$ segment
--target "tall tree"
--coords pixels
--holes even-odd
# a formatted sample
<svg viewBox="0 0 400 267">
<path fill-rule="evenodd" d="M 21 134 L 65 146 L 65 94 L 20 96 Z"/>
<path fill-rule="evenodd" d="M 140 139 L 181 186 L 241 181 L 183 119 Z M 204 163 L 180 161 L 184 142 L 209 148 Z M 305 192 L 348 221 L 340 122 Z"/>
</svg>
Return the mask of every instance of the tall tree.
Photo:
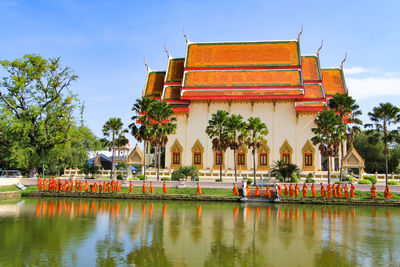
<svg viewBox="0 0 400 267">
<path fill-rule="evenodd" d="M 311 129 L 315 136 L 310 139 L 314 145 L 318 145 L 321 155 L 328 158 L 328 184 L 330 184 L 330 165 L 331 157 L 334 157 L 338 152 L 339 147 L 340 143 L 340 138 L 345 130 L 345 126 L 341 122 L 339 115 L 330 109 L 325 109 L 319 113 L 314 121 L 317 127 Z"/>
<path fill-rule="evenodd" d="M 234 166 L 235 178 L 235 182 L 237 182 L 237 168 L 236 151 L 245 143 L 246 133 L 246 122 L 243 121 L 243 117 L 240 115 L 237 115 L 233 114 L 228 118 L 226 130 L 227 136 L 227 144 L 230 149 L 233 150 L 234 158 Z"/>
<path fill-rule="evenodd" d="M 149 118 L 152 125 L 150 131 L 150 143 L 155 146 L 156 150 L 157 162 L 157 180 L 159 180 L 159 175 L 161 155 L 161 148 L 165 147 L 168 141 L 168 135 L 175 134 L 177 126 L 176 121 L 176 117 L 173 117 L 174 113 L 172 108 L 169 104 L 165 102 L 156 101 L 149 107 Z"/>
<path fill-rule="evenodd" d="M 385 180 L 387 185 L 388 179 L 388 164 L 389 146 L 394 142 L 400 142 L 400 129 L 391 129 L 391 126 L 395 126 L 396 124 L 400 123 L 400 109 L 390 103 L 380 103 L 378 107 L 374 107 L 372 112 L 369 112 L 368 115 L 370 119 L 373 123 L 369 124 L 365 124 L 365 128 L 371 128 L 366 132 L 369 136 L 368 141 L 373 144 L 378 143 L 380 137 L 383 142 L 385 149 Z"/>
<path fill-rule="evenodd" d="M 0 124 L 0 146 L 7 149 L 10 154 L 10 159 L 17 168 L 29 169 L 29 177 L 33 174 L 32 170 L 39 166 L 51 149 L 58 145 L 67 143 L 69 140 L 68 136 L 74 121 L 73 113 L 79 105 L 77 96 L 69 90 L 70 84 L 78 78 L 69 67 L 61 67 L 60 58 L 52 58 L 46 59 L 33 54 L 11 61 L 0 61 L 5 73 L 0 82 L 0 106 L 1 116 L 4 121 Z"/>
<path fill-rule="evenodd" d="M 104 136 L 105 137 L 101 139 L 101 141 L 104 146 L 110 148 L 108 149 L 112 151 L 112 163 L 111 168 L 110 179 L 113 179 L 114 164 L 115 156 L 115 147 L 121 147 L 125 145 L 129 142 L 125 135 L 128 131 L 125 129 L 123 129 L 123 124 L 120 118 L 110 118 L 104 125 L 102 131 Z"/>
<path fill-rule="evenodd" d="M 250 117 L 248 120 L 246 128 L 247 132 L 248 132 L 247 137 L 246 143 L 247 145 L 252 151 L 253 164 L 254 180 L 255 185 L 257 185 L 256 178 L 256 169 L 257 171 L 256 164 L 256 150 L 266 141 L 265 137 L 268 133 L 268 129 L 266 124 L 262 122 L 260 118 L 258 117 Z"/>
<path fill-rule="evenodd" d="M 212 114 L 211 118 L 208 122 L 208 125 L 206 129 L 206 133 L 212 141 L 212 149 L 219 152 L 219 156 L 220 174 L 220 179 L 222 182 L 222 166 L 224 158 L 223 154 L 228 147 L 227 140 L 227 125 L 229 118 L 229 113 L 222 110 L 218 110 L 217 112 Z"/>
<path fill-rule="evenodd" d="M 344 153 L 344 148 L 343 141 L 347 140 L 350 145 L 351 145 L 356 135 L 360 134 L 362 122 L 359 118 L 362 114 L 362 113 L 355 101 L 352 97 L 345 93 L 346 94 L 337 94 L 332 97 L 329 101 L 329 107 L 339 115 L 341 123 L 345 125 L 346 131 L 340 137 L 341 158 L 340 167 L 340 181 L 342 178 L 343 165 Z"/>
<path fill-rule="evenodd" d="M 151 131 L 152 123 L 149 116 L 150 109 L 151 105 L 153 105 L 155 101 L 153 98 L 146 98 L 144 97 L 140 99 L 137 99 L 135 104 L 133 105 L 132 110 L 136 113 L 131 118 L 133 122 L 128 126 L 131 130 L 131 134 L 140 142 L 144 142 L 144 166 L 143 171 L 144 179 L 147 180 L 146 175 L 146 157 L 147 149 L 151 136 Z"/>
</svg>

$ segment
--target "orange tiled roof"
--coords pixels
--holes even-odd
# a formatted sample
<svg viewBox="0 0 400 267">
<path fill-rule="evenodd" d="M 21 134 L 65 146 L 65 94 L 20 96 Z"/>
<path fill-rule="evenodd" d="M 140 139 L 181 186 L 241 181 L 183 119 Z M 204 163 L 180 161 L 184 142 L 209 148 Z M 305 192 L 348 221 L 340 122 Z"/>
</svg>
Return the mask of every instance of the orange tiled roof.
<svg viewBox="0 0 400 267">
<path fill-rule="evenodd" d="M 209 98 L 218 99 L 216 98 L 223 99 L 235 99 L 250 98 L 248 99 L 257 98 L 272 98 L 282 96 L 290 97 L 290 96 L 294 97 L 303 95 L 303 89 L 256 89 L 222 90 L 199 90 L 193 89 L 195 90 L 183 90 L 181 98 L 184 99 L 205 99 Z"/>
<path fill-rule="evenodd" d="M 322 80 L 321 74 L 320 73 L 320 69 L 318 59 L 316 56 L 303 56 L 301 57 L 302 65 L 302 70 L 303 78 L 305 81 L 309 80 L 318 81 Z"/>
<path fill-rule="evenodd" d="M 300 70 L 255 70 L 253 71 L 247 70 L 245 71 L 186 71 L 184 78 L 183 87 L 246 87 L 269 86 L 302 86 L 301 75 Z"/>
<path fill-rule="evenodd" d="M 183 77 L 184 65 L 185 58 L 174 58 L 169 60 L 168 67 L 166 75 L 166 79 L 165 81 L 166 83 L 171 82 L 181 82 Z"/>
<path fill-rule="evenodd" d="M 318 99 L 325 98 L 325 97 L 322 85 L 317 83 L 313 84 L 305 84 L 304 87 L 305 94 L 304 95 L 305 98 L 316 98 Z"/>
<path fill-rule="evenodd" d="M 163 89 L 165 74 L 165 72 L 153 71 L 152 71 L 148 73 L 145 89 L 144 96 L 148 96 L 157 97 L 161 96 Z"/>
<path fill-rule="evenodd" d="M 192 43 L 188 45 L 187 52 L 186 68 L 219 67 L 238 67 L 261 66 L 271 66 L 275 67 L 280 66 L 300 66 L 300 55 L 297 41 L 276 41 L 274 42 L 239 42 L 217 43 Z"/>
<path fill-rule="evenodd" d="M 164 92 L 162 98 L 164 100 L 179 100 L 180 98 L 181 87 L 179 86 L 167 86 L 164 88 Z"/>
<path fill-rule="evenodd" d="M 339 93 L 344 93 L 347 91 L 345 88 L 344 80 L 342 70 L 338 68 L 334 68 L 330 69 L 323 69 L 321 70 L 322 74 L 322 80 L 324 89 L 327 96 L 331 96 L 336 94 Z"/>
<path fill-rule="evenodd" d="M 327 106 L 326 102 L 296 102 L 295 105 L 297 107 L 325 107 Z"/>
</svg>

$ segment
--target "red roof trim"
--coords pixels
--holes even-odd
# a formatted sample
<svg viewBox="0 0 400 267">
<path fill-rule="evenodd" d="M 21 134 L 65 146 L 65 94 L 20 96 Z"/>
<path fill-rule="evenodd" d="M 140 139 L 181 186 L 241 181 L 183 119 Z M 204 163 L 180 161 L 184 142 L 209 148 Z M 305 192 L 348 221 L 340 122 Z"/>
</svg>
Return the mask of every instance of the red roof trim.
<svg viewBox="0 0 400 267">
<path fill-rule="evenodd" d="M 322 80 L 304 80 L 304 82 L 303 80 L 304 84 L 313 84 L 318 83 L 316 84 L 322 83 Z"/>
<path fill-rule="evenodd" d="M 295 99 L 299 97 L 296 95 L 291 96 L 285 95 L 280 95 L 282 96 L 277 95 L 273 96 L 269 95 L 260 95 L 258 96 L 211 96 L 192 96 L 184 97 L 186 96 L 181 96 L 181 99 L 194 100 L 217 100 L 242 99 Z"/>
<path fill-rule="evenodd" d="M 198 90 L 200 91 L 204 89 L 205 90 L 220 90 L 239 89 L 274 89 L 278 90 L 287 89 L 303 89 L 304 91 L 304 87 L 302 86 L 226 86 L 223 87 L 182 87 L 182 91 L 187 90 Z"/>
<path fill-rule="evenodd" d="M 176 113 L 189 112 L 190 108 L 173 108 L 174 113 Z"/>
<path fill-rule="evenodd" d="M 327 108 L 328 107 L 295 107 L 295 110 L 298 111 L 320 111 Z"/>
<path fill-rule="evenodd" d="M 206 70 L 242 70 L 261 69 L 286 69 L 296 69 L 300 70 L 302 68 L 299 66 L 240 66 L 236 67 L 188 67 L 184 68 L 184 71 Z"/>
</svg>

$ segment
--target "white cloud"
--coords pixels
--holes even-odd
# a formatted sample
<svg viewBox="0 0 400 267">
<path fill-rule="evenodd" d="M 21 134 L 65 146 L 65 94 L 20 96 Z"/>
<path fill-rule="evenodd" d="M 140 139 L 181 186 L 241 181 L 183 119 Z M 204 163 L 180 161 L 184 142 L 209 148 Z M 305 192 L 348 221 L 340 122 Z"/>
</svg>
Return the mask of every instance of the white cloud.
<svg viewBox="0 0 400 267">
<path fill-rule="evenodd" d="M 360 100 L 372 97 L 381 96 L 400 96 L 400 76 L 386 76 L 381 77 L 356 78 L 346 78 L 346 83 L 350 94 L 358 100 Z"/>
<path fill-rule="evenodd" d="M 346 68 L 344 68 L 344 71 L 345 75 L 349 75 L 365 73 L 373 73 L 376 71 L 373 69 L 369 69 L 357 66 L 356 67 Z"/>
</svg>

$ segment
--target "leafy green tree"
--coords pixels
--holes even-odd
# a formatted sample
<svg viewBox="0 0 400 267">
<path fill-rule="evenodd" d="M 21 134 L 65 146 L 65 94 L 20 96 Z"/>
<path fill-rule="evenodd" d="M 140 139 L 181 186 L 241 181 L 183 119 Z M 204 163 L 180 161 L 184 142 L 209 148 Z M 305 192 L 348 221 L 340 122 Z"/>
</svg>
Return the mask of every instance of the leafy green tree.
<svg viewBox="0 0 400 267">
<path fill-rule="evenodd" d="M 368 115 L 370 119 L 373 123 L 364 125 L 367 128 L 371 128 L 366 132 L 369 136 L 368 141 L 373 144 L 376 144 L 380 138 L 384 142 L 385 156 L 385 180 L 387 185 L 388 179 L 388 171 L 389 167 L 388 164 L 389 146 L 395 142 L 400 142 L 400 128 L 391 129 L 391 126 L 395 126 L 396 124 L 400 123 L 400 109 L 390 103 L 380 103 L 378 107 L 374 107 L 372 112 L 369 112 Z"/>
<path fill-rule="evenodd" d="M 311 140 L 314 145 L 319 145 L 319 149 L 321 153 L 321 155 L 328 158 L 328 185 L 330 182 L 330 159 L 338 153 L 339 146 L 341 137 L 345 131 L 345 126 L 341 122 L 339 115 L 330 109 L 325 109 L 319 113 L 314 121 L 317 127 L 311 129 L 315 136 Z"/>
<path fill-rule="evenodd" d="M 341 158 L 340 159 L 340 180 L 342 180 L 343 162 L 344 156 L 344 149 L 343 140 L 347 140 L 350 145 L 351 145 L 356 135 L 360 134 L 361 130 L 362 122 L 358 117 L 362 115 L 361 111 L 353 98 L 346 93 L 344 94 L 337 94 L 332 97 L 329 101 L 329 107 L 339 115 L 341 123 L 343 124 L 346 130 L 340 137 Z"/>
<path fill-rule="evenodd" d="M 152 98 L 148 98 L 142 97 L 141 99 L 137 99 L 132 108 L 132 111 L 136 114 L 131 117 L 132 123 L 128 127 L 130 128 L 132 136 L 134 136 L 138 142 L 144 142 L 144 164 L 143 173 L 145 181 L 146 179 L 146 157 L 147 149 L 151 136 L 151 131 L 152 123 L 149 116 L 150 107 L 153 105 L 156 100 Z"/>
<path fill-rule="evenodd" d="M 262 122 L 260 118 L 256 117 L 250 117 L 247 124 L 246 129 L 248 134 L 247 135 L 246 145 L 252 150 L 254 178 L 254 182 L 256 186 L 257 185 L 256 176 L 256 150 L 266 141 L 265 137 L 268 133 L 268 129 L 266 124 Z"/>
<path fill-rule="evenodd" d="M 177 126 L 176 121 L 176 117 L 173 117 L 174 113 L 172 108 L 169 104 L 165 102 L 155 101 L 149 108 L 149 117 L 152 124 L 150 131 L 150 143 L 155 146 L 156 150 L 157 160 L 157 180 L 159 180 L 159 175 L 161 156 L 161 151 L 166 145 L 168 141 L 168 135 L 175 134 Z"/>
<path fill-rule="evenodd" d="M 300 168 L 295 164 L 291 163 L 286 164 L 284 161 L 280 160 L 276 161 L 275 161 L 274 165 L 271 169 L 271 174 L 275 177 L 282 177 L 284 181 L 285 181 L 290 178 L 291 178 L 291 176 L 294 172 L 296 174 L 300 172 Z"/>
<path fill-rule="evenodd" d="M 120 118 L 110 118 L 104 125 L 102 131 L 104 136 L 105 137 L 101 139 L 102 144 L 110 150 L 112 151 L 112 163 L 111 168 L 110 179 L 114 178 L 113 177 L 114 166 L 115 152 L 115 147 L 121 147 L 125 145 L 129 142 L 127 138 L 126 138 L 124 134 L 129 131 L 125 129 L 123 129 L 123 124 Z"/>
<path fill-rule="evenodd" d="M 69 90 L 70 84 L 78 78 L 69 67 L 61 67 L 60 58 L 43 58 L 37 55 L 32 54 L 10 61 L 0 61 L 4 73 L 0 83 L 0 115 L 1 119 L 0 128 L 0 146 L 2 151 L 6 150 L 9 153 L 7 157 L 8 166 L 23 169 L 30 169 L 29 176 L 33 175 L 32 170 L 38 167 L 46 155 L 56 146 L 67 143 L 74 120 L 73 115 L 79 104 L 76 96 Z"/>
<path fill-rule="evenodd" d="M 230 149 L 233 150 L 234 154 L 234 164 L 235 178 L 235 182 L 237 182 L 237 169 L 236 154 L 236 150 L 240 148 L 245 142 L 246 134 L 246 122 L 243 121 L 243 117 L 240 115 L 237 115 L 233 114 L 228 118 L 226 130 L 227 138 L 227 144 Z"/>
<path fill-rule="evenodd" d="M 222 110 L 218 110 L 217 112 L 212 114 L 211 118 L 208 122 L 208 125 L 206 129 L 206 133 L 212 141 L 212 149 L 215 151 L 219 151 L 220 155 L 220 179 L 222 182 L 222 166 L 224 158 L 223 157 L 223 152 L 225 152 L 228 147 L 227 126 L 229 118 L 229 113 Z"/>
<path fill-rule="evenodd" d="M 199 170 L 194 166 L 182 166 L 175 170 L 174 170 L 172 175 L 173 177 L 172 181 L 173 180 L 179 180 L 179 176 L 180 177 L 183 177 L 186 181 L 189 176 L 193 182 L 194 181 L 195 181 L 199 174 Z M 176 179 L 177 177 L 178 179 Z M 174 178 L 175 176 L 175 179 Z"/>
</svg>

